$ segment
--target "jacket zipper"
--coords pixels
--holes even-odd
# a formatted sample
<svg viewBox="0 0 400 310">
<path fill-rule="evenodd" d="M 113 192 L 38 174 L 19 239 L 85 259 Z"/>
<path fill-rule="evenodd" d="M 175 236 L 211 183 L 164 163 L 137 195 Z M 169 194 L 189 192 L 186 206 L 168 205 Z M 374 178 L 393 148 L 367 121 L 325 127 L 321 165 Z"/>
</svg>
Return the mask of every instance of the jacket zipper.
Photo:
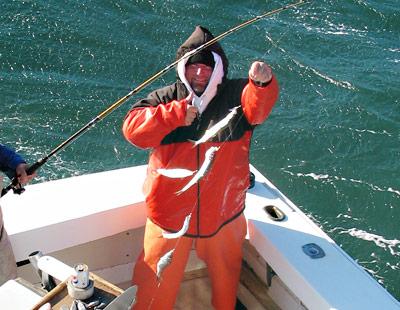
<svg viewBox="0 0 400 310">
<path fill-rule="evenodd" d="M 197 183 L 197 234 L 199 237 L 200 233 L 200 179 Z M 200 165 L 200 145 L 197 145 L 197 170 L 199 169 Z"/>
<path fill-rule="evenodd" d="M 197 235 L 200 236 L 200 179 L 197 183 Z M 200 145 L 197 145 L 197 170 L 201 169 L 200 168 Z M 197 118 L 198 123 L 197 126 L 196 130 L 198 133 L 200 126 L 201 114 L 200 116 L 198 113 Z"/>
</svg>

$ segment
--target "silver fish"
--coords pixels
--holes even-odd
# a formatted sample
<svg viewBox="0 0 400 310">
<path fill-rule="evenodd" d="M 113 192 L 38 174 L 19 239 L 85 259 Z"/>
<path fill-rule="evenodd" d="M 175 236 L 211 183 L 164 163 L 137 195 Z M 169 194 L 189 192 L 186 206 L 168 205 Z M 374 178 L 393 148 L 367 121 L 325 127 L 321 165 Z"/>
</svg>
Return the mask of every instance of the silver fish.
<svg viewBox="0 0 400 310">
<path fill-rule="evenodd" d="M 157 264 L 157 272 L 156 274 L 158 279 L 160 279 L 163 271 L 171 262 L 172 261 L 174 249 L 172 249 L 161 257 Z"/>
<path fill-rule="evenodd" d="M 70 310 L 77 310 L 78 309 L 77 305 L 77 301 L 75 300 L 73 300 L 71 306 L 70 305 Z"/>
<path fill-rule="evenodd" d="M 178 232 L 174 233 L 162 232 L 163 237 L 167 239 L 171 239 L 178 238 L 184 235 L 186 232 L 188 230 L 191 217 L 192 214 L 188 214 L 190 215 L 186 216 L 182 227 Z"/>
<path fill-rule="evenodd" d="M 206 151 L 205 155 L 205 159 L 203 163 L 198 171 L 194 176 L 182 189 L 175 193 L 178 195 L 182 194 L 185 191 L 195 184 L 206 174 L 209 169 L 214 158 L 216 152 L 221 147 L 211 147 Z"/>
<path fill-rule="evenodd" d="M 77 306 L 78 310 L 87 310 L 86 306 L 85 305 L 82 301 L 78 300 L 77 302 Z"/>
<path fill-rule="evenodd" d="M 169 169 L 160 168 L 156 170 L 158 174 L 171 178 L 182 178 L 187 177 L 192 175 L 197 171 L 193 171 L 186 169 L 181 168 L 177 168 Z"/>
<path fill-rule="evenodd" d="M 99 305 L 100 304 L 100 300 L 95 300 L 89 303 L 85 303 L 83 304 L 87 307 L 85 308 L 93 308 Z"/>
<path fill-rule="evenodd" d="M 97 306 L 95 306 L 94 310 L 98 310 L 103 309 L 107 306 L 107 304 L 103 302 L 101 303 Z"/>
<path fill-rule="evenodd" d="M 237 107 L 232 108 L 228 114 L 225 117 L 210 128 L 206 130 L 205 134 L 198 140 L 194 141 L 194 146 L 196 146 L 207 141 L 213 137 L 221 130 L 227 126 L 232 118 L 237 114 L 237 111 L 240 106 L 235 106 Z"/>
</svg>

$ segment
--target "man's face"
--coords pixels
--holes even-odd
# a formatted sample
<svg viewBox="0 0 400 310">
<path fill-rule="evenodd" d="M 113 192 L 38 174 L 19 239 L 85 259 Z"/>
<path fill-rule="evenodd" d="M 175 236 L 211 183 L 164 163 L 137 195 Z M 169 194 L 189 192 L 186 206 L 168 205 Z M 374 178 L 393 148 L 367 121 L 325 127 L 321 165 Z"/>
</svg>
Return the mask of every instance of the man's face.
<svg viewBox="0 0 400 310">
<path fill-rule="evenodd" d="M 213 68 L 204 64 L 198 63 L 194 63 L 196 64 L 191 64 L 187 66 L 186 65 L 185 76 L 188 82 L 191 86 L 193 90 L 198 96 L 202 94 L 203 93 L 207 86 L 213 71 Z"/>
</svg>

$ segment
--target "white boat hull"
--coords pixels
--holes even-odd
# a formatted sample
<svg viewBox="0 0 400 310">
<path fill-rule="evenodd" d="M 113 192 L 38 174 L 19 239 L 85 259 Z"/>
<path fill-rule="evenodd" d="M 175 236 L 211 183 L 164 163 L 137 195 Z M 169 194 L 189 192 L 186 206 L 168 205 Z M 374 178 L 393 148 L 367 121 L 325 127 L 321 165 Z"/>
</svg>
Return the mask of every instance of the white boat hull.
<svg viewBox="0 0 400 310">
<path fill-rule="evenodd" d="M 87 264 L 92 272 L 123 288 L 128 287 L 134 262 L 142 247 L 143 229 L 146 218 L 144 200 L 141 190 L 146 171 L 146 165 L 69 178 L 28 186 L 26 192 L 20 196 L 8 194 L 1 201 L 6 225 L 19 267 L 19 275 L 30 281 L 39 281 L 30 265 L 24 265 L 29 254 L 37 250 L 53 256 L 71 266 L 81 262 Z M 250 270 L 257 275 L 261 292 L 254 294 L 247 293 L 256 280 L 247 280 L 248 288 L 242 282 L 237 296 L 250 309 L 265 308 L 262 300 L 270 298 L 280 309 L 387 309 L 400 309 L 399 303 L 379 284 L 298 208 L 252 166 L 256 179 L 255 187 L 248 192 L 245 213 L 248 223 L 248 241 L 245 252 L 245 260 Z M 189 275 L 206 283 L 205 265 L 193 255 L 186 270 Z M 317 244 L 326 254 L 321 258 L 311 258 L 305 254 L 302 247 L 308 244 Z M 283 221 L 274 221 L 265 210 L 265 206 L 275 206 L 285 214 Z M 185 290 L 184 285 L 179 300 L 191 299 L 190 294 L 199 294 L 198 290 L 192 288 Z"/>
</svg>

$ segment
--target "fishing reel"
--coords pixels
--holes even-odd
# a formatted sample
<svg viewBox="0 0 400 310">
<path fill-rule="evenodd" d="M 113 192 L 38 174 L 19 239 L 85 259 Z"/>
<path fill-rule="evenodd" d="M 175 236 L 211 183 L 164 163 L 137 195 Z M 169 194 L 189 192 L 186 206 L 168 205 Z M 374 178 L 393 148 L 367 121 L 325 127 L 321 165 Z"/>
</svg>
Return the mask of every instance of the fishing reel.
<svg viewBox="0 0 400 310">
<path fill-rule="evenodd" d="M 13 193 L 16 194 L 20 195 L 21 194 L 25 191 L 25 188 L 23 187 L 22 186 L 19 182 L 16 186 L 12 186 Z"/>
<path fill-rule="evenodd" d="M 1 197 L 5 195 L 11 189 L 13 190 L 14 194 L 18 194 L 18 195 L 22 194 L 25 190 L 25 188 L 19 183 L 15 185 L 11 184 L 5 188 L 2 189 L 1 193 Z"/>
<path fill-rule="evenodd" d="M 11 183 L 6 187 L 2 189 L 0 198 L 1 197 L 2 197 L 9 192 L 8 191 L 12 189 L 14 193 L 20 195 L 26 190 L 18 180 L 18 176 L 15 175 L 15 171 L 9 170 L 8 170 L 4 173 L 11 179 Z M 31 175 L 40 167 L 47 161 L 48 157 L 44 157 L 46 158 L 41 159 L 30 166 L 26 169 L 26 171 L 27 175 Z"/>
<path fill-rule="evenodd" d="M 13 190 L 14 194 L 18 194 L 18 195 L 22 194 L 25 190 L 22 185 L 18 180 L 17 176 L 15 175 L 15 171 L 9 169 L 9 170 L 4 171 L 11 181 L 11 183 L 6 187 L 1 189 L 1 197 L 3 196 L 11 189 Z"/>
</svg>

